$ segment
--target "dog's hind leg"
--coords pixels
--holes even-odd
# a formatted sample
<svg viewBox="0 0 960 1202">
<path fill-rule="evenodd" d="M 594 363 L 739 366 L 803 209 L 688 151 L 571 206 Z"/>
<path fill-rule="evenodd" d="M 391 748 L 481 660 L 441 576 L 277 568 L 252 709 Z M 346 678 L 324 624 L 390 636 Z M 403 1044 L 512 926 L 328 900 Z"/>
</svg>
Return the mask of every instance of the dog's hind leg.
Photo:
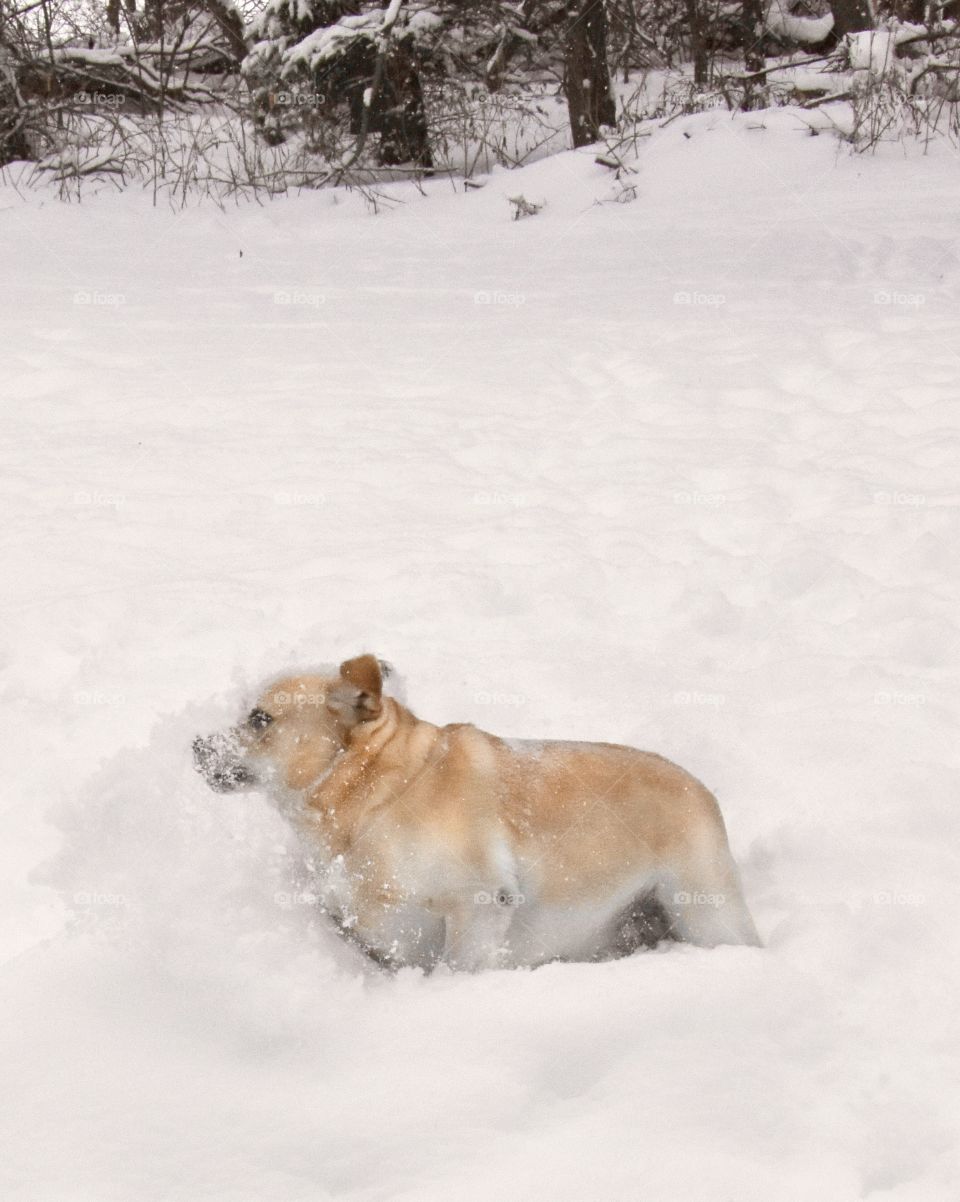
<svg viewBox="0 0 960 1202">
<path fill-rule="evenodd" d="M 646 889 L 635 897 L 616 917 L 597 954 L 598 959 L 629 955 L 641 948 L 654 948 L 662 941 L 674 938 L 670 915 L 654 889 Z"/>
<path fill-rule="evenodd" d="M 761 946 L 761 941 L 743 895 L 738 872 L 730 854 L 725 851 L 719 863 L 714 862 L 703 866 L 703 870 L 671 874 L 672 880 L 658 887 L 658 897 L 670 918 L 671 930 L 677 938 L 706 948 L 723 944 Z"/>
</svg>

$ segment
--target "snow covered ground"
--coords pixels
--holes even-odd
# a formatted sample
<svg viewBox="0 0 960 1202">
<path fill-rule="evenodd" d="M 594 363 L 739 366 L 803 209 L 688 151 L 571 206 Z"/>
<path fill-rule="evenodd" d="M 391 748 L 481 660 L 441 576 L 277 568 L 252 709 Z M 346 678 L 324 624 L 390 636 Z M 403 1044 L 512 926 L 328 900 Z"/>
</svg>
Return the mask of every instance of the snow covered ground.
<svg viewBox="0 0 960 1202">
<path fill-rule="evenodd" d="M 4 584 L 1 697 L 7 749 L 0 862 L 0 1196 L 7 1202 L 622 1202 L 947 1202 L 958 1197 L 957 903 L 958 383 L 957 157 L 946 151 L 854 157 L 783 109 L 773 114 L 682 118 L 640 145 L 635 197 L 586 151 L 493 176 L 482 191 L 400 185 L 375 216 L 358 196 L 306 195 L 260 207 L 171 213 L 112 190 L 73 207 L 7 185 L 1 191 Z M 228 719 L 264 675 L 366 649 L 392 659 L 419 714 L 521 736 L 604 738 L 656 749 L 688 766 L 719 794 L 765 949 L 671 947 L 617 962 L 465 977 L 378 974 L 330 935 L 311 908 L 297 848 L 261 798 L 212 795 L 190 767 L 190 738 Z M 512 223 L 508 196 L 546 203 L 537 217 Z"/>
</svg>

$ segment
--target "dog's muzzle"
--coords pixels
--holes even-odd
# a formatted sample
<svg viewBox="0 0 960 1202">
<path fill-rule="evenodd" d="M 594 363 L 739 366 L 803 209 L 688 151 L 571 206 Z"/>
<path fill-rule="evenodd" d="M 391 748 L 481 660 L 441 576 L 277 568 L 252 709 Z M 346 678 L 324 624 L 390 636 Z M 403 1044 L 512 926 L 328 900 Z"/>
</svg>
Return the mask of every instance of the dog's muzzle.
<svg viewBox="0 0 960 1202">
<path fill-rule="evenodd" d="M 217 792 L 231 792 L 255 782 L 254 778 L 243 762 L 235 739 L 229 735 L 214 734 L 205 738 L 198 736 L 193 743 L 194 766 L 204 777 L 208 785 Z"/>
</svg>

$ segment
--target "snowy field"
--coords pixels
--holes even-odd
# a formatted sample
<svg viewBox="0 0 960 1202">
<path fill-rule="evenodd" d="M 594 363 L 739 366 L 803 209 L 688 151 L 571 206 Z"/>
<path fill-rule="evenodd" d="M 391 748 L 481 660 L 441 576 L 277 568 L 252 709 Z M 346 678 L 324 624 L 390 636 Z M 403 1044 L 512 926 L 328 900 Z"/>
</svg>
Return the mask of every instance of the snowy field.
<svg viewBox="0 0 960 1202">
<path fill-rule="evenodd" d="M 958 659 L 958 158 L 945 150 L 854 156 L 782 109 L 774 114 L 678 119 L 641 145 L 633 200 L 587 150 L 493 176 L 481 191 L 400 185 L 374 215 L 359 196 L 316 194 L 221 212 L 210 206 L 177 214 L 110 189 L 78 206 L 4 186 L 2 264 L 4 568 L 2 691 L 7 750 L 0 863 L 0 1199 L 13 1202 L 949 1202 L 959 1197 L 957 677 Z M 394 661 L 415 712 L 513 735 L 610 739 L 657 750 L 689 767 L 719 795 L 765 948 L 665 948 L 613 963 L 464 976 L 381 975 L 331 935 L 313 909 L 297 847 L 261 796 L 214 796 L 190 767 L 190 738 L 232 719 L 258 681 L 288 666 L 343 658 L 368 648 Z M 508 196 L 545 203 L 537 217 L 512 223 Z"/>
</svg>

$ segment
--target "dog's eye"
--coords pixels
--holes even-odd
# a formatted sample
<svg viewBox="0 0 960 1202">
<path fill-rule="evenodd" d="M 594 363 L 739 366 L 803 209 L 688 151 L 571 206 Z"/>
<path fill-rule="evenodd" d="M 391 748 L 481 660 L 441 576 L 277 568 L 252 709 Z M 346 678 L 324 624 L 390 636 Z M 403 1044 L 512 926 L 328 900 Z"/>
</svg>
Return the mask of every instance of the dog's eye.
<svg viewBox="0 0 960 1202">
<path fill-rule="evenodd" d="M 259 708 L 256 708 L 252 710 L 247 719 L 248 725 L 257 730 L 263 730 L 273 721 L 273 717 L 265 711 Z"/>
</svg>

